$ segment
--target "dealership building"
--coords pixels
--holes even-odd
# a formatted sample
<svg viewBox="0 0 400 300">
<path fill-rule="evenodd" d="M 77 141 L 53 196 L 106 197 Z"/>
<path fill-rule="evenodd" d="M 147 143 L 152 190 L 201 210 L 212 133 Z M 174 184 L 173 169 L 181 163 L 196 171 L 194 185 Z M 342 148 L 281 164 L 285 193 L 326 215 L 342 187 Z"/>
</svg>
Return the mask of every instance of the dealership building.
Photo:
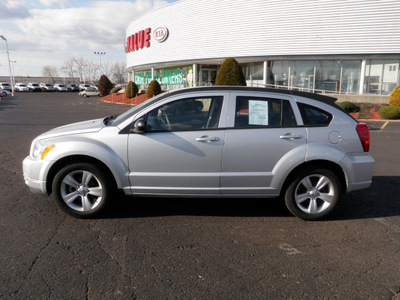
<svg viewBox="0 0 400 300">
<path fill-rule="evenodd" d="M 184 87 L 213 85 L 220 65 L 226 57 L 234 57 L 242 66 L 248 85 L 255 86 L 271 86 L 315 92 L 331 92 L 339 94 L 360 94 L 387 95 L 399 84 L 400 60 L 400 1 L 396 0 L 220 0 L 182 0 L 146 13 L 130 23 L 127 29 L 125 48 L 129 78 L 142 88 L 146 87 L 151 80 L 156 79 L 166 91 Z"/>
</svg>

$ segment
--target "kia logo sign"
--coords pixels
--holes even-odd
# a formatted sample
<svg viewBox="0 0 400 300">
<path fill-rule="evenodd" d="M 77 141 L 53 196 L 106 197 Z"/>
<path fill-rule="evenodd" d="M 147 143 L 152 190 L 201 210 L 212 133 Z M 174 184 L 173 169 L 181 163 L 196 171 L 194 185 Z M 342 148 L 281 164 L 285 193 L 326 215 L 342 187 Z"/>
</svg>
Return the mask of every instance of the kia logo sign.
<svg viewBox="0 0 400 300">
<path fill-rule="evenodd" d="M 153 36 L 156 41 L 160 42 L 160 43 L 165 41 L 167 38 L 169 33 L 167 28 L 165 27 L 159 27 L 153 32 Z"/>
</svg>

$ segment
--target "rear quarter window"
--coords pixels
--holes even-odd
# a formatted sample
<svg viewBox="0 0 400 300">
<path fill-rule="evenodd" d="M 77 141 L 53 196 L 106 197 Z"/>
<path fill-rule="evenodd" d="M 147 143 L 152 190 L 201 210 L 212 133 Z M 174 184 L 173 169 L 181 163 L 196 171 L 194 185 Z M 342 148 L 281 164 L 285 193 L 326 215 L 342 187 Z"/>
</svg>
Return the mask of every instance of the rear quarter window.
<svg viewBox="0 0 400 300">
<path fill-rule="evenodd" d="M 309 126 L 328 126 L 330 123 L 332 119 L 332 114 L 326 111 L 314 106 L 309 105 L 302 103 L 298 103 L 298 105 L 303 121 L 304 125 Z"/>
</svg>

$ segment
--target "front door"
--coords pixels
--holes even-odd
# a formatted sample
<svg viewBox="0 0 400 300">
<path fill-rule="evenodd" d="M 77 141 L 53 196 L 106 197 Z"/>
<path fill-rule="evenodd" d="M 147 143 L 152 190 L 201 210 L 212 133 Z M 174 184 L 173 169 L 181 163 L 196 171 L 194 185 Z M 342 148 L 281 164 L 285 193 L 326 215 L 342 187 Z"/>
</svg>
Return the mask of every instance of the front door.
<svg viewBox="0 0 400 300">
<path fill-rule="evenodd" d="M 188 195 L 198 194 L 203 195 L 219 195 L 219 189 L 223 144 L 224 146 L 225 129 L 219 129 L 220 118 L 224 99 L 224 95 L 206 95 L 200 96 L 187 97 L 165 103 L 145 114 L 146 128 L 145 132 L 140 134 L 134 133 L 129 134 L 129 161 L 131 189 L 133 194 Z"/>
</svg>

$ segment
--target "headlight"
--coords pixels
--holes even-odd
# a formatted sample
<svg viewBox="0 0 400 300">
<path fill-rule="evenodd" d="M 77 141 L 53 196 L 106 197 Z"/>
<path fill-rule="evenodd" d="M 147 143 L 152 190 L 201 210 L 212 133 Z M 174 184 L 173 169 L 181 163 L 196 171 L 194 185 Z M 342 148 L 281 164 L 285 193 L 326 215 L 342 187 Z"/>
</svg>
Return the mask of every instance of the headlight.
<svg viewBox="0 0 400 300">
<path fill-rule="evenodd" d="M 50 150 L 51 151 L 55 146 L 56 145 L 45 142 L 36 142 L 33 147 L 32 152 L 32 157 L 35 159 L 39 159 L 39 157 L 42 161 Z"/>
</svg>

